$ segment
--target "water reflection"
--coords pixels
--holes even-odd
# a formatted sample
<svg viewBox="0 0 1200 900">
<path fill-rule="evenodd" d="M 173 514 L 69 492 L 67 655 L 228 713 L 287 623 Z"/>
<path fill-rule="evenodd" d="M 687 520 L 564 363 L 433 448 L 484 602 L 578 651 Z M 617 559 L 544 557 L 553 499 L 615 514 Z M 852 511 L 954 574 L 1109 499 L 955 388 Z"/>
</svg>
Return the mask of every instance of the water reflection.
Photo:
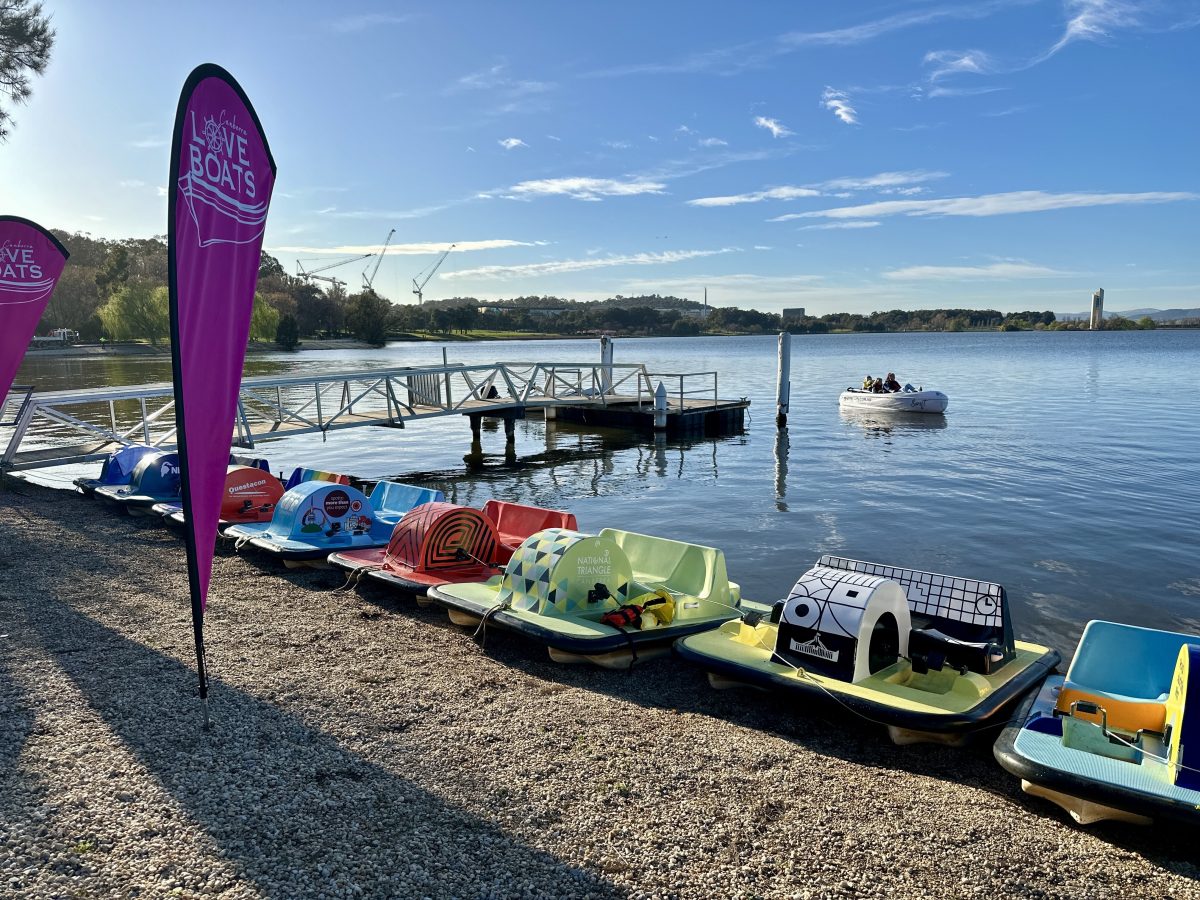
<svg viewBox="0 0 1200 900">
<path fill-rule="evenodd" d="M 865 438 L 884 438 L 907 433 L 935 432 L 946 429 L 949 425 L 947 416 L 909 412 L 885 412 L 855 409 L 840 409 L 840 415 L 843 423 L 862 428 Z"/>
<path fill-rule="evenodd" d="M 717 480 L 720 472 L 720 456 L 724 447 L 745 445 L 745 436 L 673 438 L 662 434 L 649 435 L 610 429 L 593 430 L 554 421 L 530 423 L 524 435 L 533 439 L 539 429 L 544 429 L 544 450 L 516 456 L 508 445 L 504 453 L 486 452 L 473 442 L 471 453 L 464 457 L 465 470 L 456 468 L 394 472 L 386 477 L 443 490 L 449 502 L 477 506 L 492 498 L 557 508 L 567 506 L 573 498 L 617 496 L 639 490 L 637 484 L 659 479 L 682 479 L 692 484 Z"/>
<path fill-rule="evenodd" d="M 778 428 L 774 445 L 775 487 L 776 503 L 776 509 L 782 512 L 788 512 L 788 507 L 786 502 L 787 490 L 786 482 L 788 471 L 788 455 L 790 447 L 790 437 L 787 428 Z"/>
</svg>

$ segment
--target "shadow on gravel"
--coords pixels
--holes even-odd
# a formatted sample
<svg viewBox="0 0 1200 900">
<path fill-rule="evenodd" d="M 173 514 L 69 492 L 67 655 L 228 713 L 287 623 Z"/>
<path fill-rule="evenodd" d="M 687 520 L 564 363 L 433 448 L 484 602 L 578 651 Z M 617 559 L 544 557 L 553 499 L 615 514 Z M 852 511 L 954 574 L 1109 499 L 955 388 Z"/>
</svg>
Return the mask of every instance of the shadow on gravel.
<svg viewBox="0 0 1200 900">
<path fill-rule="evenodd" d="M 486 652 L 494 661 L 540 680 L 600 693 L 647 707 L 705 716 L 771 734 L 820 755 L 878 769 L 883 773 L 908 773 L 968 786 L 991 794 L 996 804 L 1008 804 L 1012 815 L 1046 817 L 1064 821 L 1064 827 L 1079 828 L 1057 806 L 1022 793 L 1019 780 L 1003 771 L 993 759 L 992 746 L 1001 726 L 980 732 L 968 746 L 958 748 L 929 744 L 895 746 L 881 727 L 841 710 L 832 701 L 813 705 L 751 689 L 717 691 L 709 686 L 706 674 L 671 656 L 640 664 L 632 674 L 588 665 L 560 665 L 549 660 L 543 646 L 513 633 L 494 629 L 488 632 Z M 1086 827 L 1088 832 L 1186 877 L 1200 880 L 1200 872 L 1194 864 L 1200 829 L 1169 822 L 1148 828 L 1109 822 Z M 439 606 L 418 609 L 414 599 L 373 585 L 359 590 L 362 599 L 388 610 L 435 620 L 429 623 L 470 640 L 470 631 L 451 624 Z M 774 762 L 769 759 L 741 761 L 747 775 L 764 774 Z"/>
<path fill-rule="evenodd" d="M 53 600 L 13 624 L 30 637 L 25 646 L 16 641 L 6 649 L 45 655 L 72 680 L 98 714 L 206 834 L 266 897 L 289 898 L 319 895 L 383 897 L 625 897 L 613 884 L 519 842 L 496 826 L 442 800 L 391 772 L 365 761 L 321 733 L 271 705 L 220 683 L 213 684 L 212 701 L 221 718 L 209 734 L 202 732 L 192 669 L 138 644 Z"/>
</svg>

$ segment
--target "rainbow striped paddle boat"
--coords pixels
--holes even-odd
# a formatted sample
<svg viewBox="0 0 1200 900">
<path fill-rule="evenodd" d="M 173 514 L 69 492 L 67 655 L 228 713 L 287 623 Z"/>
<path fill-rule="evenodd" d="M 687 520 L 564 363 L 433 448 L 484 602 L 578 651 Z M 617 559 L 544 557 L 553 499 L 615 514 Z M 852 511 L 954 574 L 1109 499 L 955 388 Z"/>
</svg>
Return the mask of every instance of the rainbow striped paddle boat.
<svg viewBox="0 0 1200 900">
<path fill-rule="evenodd" d="M 1083 825 L 1108 819 L 1146 824 L 1159 817 L 1200 824 L 1200 636 L 1145 628 L 1104 621 L 1092 621 L 1086 626 L 1066 675 L 1053 675 L 1020 707 L 993 747 L 996 758 L 1007 771 L 1021 778 L 1025 792 L 1051 800 Z"/>
<path fill-rule="evenodd" d="M 895 743 L 933 742 L 959 744 L 972 732 L 1004 724 L 1019 698 L 1037 686 L 1060 660 L 1056 650 L 1014 639 L 1006 592 L 1001 585 L 970 578 L 949 576 L 826 555 L 802 575 L 786 598 L 773 605 L 767 616 L 747 615 L 706 633 L 685 637 L 676 644 L 677 655 L 707 670 L 714 688 L 753 686 L 772 693 L 825 702 L 886 727 Z"/>
</svg>

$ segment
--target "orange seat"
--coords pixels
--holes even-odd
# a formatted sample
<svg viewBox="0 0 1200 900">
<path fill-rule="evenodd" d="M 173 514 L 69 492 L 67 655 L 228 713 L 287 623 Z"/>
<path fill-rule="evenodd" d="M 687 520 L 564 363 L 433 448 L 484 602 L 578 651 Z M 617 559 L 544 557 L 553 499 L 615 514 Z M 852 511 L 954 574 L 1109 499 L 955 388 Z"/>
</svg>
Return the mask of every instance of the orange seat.
<svg viewBox="0 0 1200 900">
<path fill-rule="evenodd" d="M 1166 702 L 1128 698 L 1121 698 L 1102 692 L 1089 690 L 1073 685 L 1069 681 L 1064 684 L 1057 701 L 1055 709 L 1064 714 L 1069 712 L 1071 704 L 1077 701 L 1095 703 L 1105 710 L 1108 728 L 1135 734 L 1139 729 L 1162 734 L 1164 729 L 1166 710 Z M 1077 715 L 1092 718 L 1083 712 Z M 1101 721 L 1097 715 L 1095 722 Z"/>
<path fill-rule="evenodd" d="M 570 513 L 497 500 L 488 500 L 482 510 L 484 516 L 494 524 L 501 543 L 510 553 L 532 534 L 548 528 L 559 528 L 577 531 L 576 517 Z"/>
</svg>

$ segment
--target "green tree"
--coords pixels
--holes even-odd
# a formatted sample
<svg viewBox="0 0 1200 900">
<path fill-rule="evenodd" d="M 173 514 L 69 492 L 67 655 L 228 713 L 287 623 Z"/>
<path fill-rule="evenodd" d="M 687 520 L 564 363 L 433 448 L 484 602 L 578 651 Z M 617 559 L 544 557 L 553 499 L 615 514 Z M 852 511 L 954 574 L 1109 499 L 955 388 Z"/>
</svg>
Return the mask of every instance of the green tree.
<svg viewBox="0 0 1200 900">
<path fill-rule="evenodd" d="M 98 312 L 108 335 L 117 340 L 148 339 L 153 346 L 169 334 L 168 289 L 145 281 L 131 281 L 117 290 Z"/>
<path fill-rule="evenodd" d="M 1137 328 L 1144 330 L 1152 330 L 1156 328 L 1156 322 L 1149 316 L 1142 316 L 1137 322 Z"/>
<path fill-rule="evenodd" d="M 49 61 L 56 33 L 50 26 L 50 17 L 44 13 L 42 3 L 26 0 L 0 0 L 0 101 L 6 96 L 9 105 L 25 104 L 31 95 L 31 76 L 43 74 Z M 15 120 L 0 102 L 0 142 L 8 138 L 8 124 Z"/>
<path fill-rule="evenodd" d="M 280 320 L 280 314 L 266 299 L 262 293 L 255 293 L 250 324 L 249 339 L 257 341 L 270 341 L 274 339 Z"/>
<path fill-rule="evenodd" d="M 102 297 L 106 299 L 114 292 L 122 287 L 130 277 L 130 263 L 129 254 L 126 248 L 122 246 L 116 246 L 111 249 L 103 264 L 99 268 L 95 276 L 96 285 Z"/>
<path fill-rule="evenodd" d="M 296 318 L 290 314 L 284 314 L 279 320 L 275 335 L 275 342 L 284 350 L 293 352 L 299 344 L 299 330 Z"/>
<path fill-rule="evenodd" d="M 381 346 L 386 342 L 387 328 L 392 304 L 369 288 L 348 298 L 346 306 L 346 321 L 356 338 L 376 346 Z"/>
</svg>

